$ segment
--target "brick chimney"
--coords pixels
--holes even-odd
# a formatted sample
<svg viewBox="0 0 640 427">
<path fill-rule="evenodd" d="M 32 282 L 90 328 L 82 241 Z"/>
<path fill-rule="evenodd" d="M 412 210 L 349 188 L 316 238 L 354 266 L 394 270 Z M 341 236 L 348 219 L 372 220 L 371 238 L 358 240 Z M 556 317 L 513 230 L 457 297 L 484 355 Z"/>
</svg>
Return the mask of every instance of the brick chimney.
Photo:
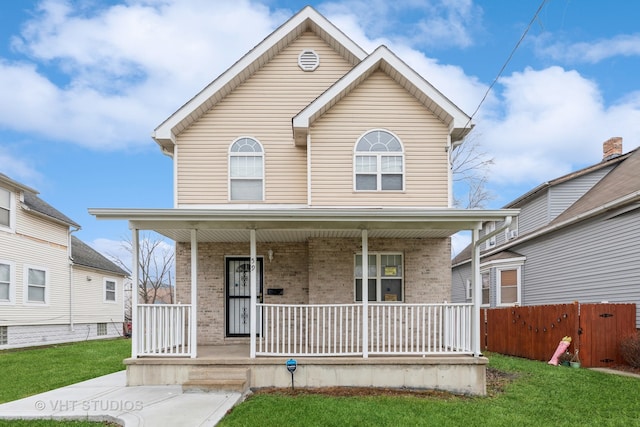
<svg viewBox="0 0 640 427">
<path fill-rule="evenodd" d="M 609 160 L 621 155 L 622 154 L 623 138 L 621 137 L 613 137 L 603 142 L 603 161 Z"/>
</svg>

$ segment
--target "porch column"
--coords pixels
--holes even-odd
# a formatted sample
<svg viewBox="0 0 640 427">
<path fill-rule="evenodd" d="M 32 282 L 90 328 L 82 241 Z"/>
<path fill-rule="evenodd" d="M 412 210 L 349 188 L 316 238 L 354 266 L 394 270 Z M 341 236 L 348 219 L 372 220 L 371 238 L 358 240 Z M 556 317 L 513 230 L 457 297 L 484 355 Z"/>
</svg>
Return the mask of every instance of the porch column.
<svg viewBox="0 0 640 427">
<path fill-rule="evenodd" d="M 132 229 L 132 270 L 131 298 L 132 302 L 131 307 L 132 307 L 131 318 L 132 325 L 131 332 L 131 358 L 137 358 L 138 352 L 138 327 L 139 329 L 138 320 L 138 299 L 139 293 L 138 289 L 139 273 L 139 229 Z"/>
<path fill-rule="evenodd" d="M 472 239 L 471 243 L 472 253 L 471 262 L 472 284 L 473 288 L 472 297 L 473 304 L 471 328 L 471 340 L 473 355 L 477 357 L 481 356 L 481 323 L 480 318 L 481 310 L 480 308 L 482 300 L 482 285 L 479 265 L 480 263 L 480 244 L 478 243 L 479 235 L 479 229 L 475 227 L 472 231 Z"/>
<path fill-rule="evenodd" d="M 362 330 L 363 336 L 362 340 L 363 350 L 363 358 L 368 358 L 368 230 L 362 230 L 362 293 L 362 305 L 363 309 L 362 322 Z"/>
<path fill-rule="evenodd" d="M 256 259 L 257 255 L 256 246 L 256 230 L 252 229 L 250 232 L 250 358 L 256 358 L 256 353 L 257 309 L 257 291 L 256 286 L 257 282 L 256 265 L 257 267 Z"/>
<path fill-rule="evenodd" d="M 197 279 L 198 272 L 197 263 L 198 259 L 197 236 L 197 230 L 192 228 L 191 233 L 191 308 L 190 331 L 189 329 L 190 337 L 190 358 L 197 358 L 197 337 L 198 327 L 197 318 L 198 311 L 197 296 L 198 292 L 197 285 L 198 280 Z"/>
</svg>

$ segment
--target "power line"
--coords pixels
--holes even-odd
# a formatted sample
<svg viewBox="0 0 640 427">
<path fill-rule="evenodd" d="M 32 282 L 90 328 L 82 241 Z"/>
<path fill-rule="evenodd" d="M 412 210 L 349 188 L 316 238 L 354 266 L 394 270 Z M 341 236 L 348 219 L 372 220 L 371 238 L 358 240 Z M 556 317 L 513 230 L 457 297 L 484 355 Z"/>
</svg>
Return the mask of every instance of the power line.
<svg viewBox="0 0 640 427">
<path fill-rule="evenodd" d="M 484 102 L 502 74 L 511 60 L 517 50 L 525 38 L 533 24 L 537 19 L 539 15 L 547 0 L 542 0 L 540 5 L 517 43 L 512 50 L 510 54 L 493 81 L 485 93 L 483 97 L 465 125 L 466 128 L 470 124 L 474 117 L 478 112 Z"/>
</svg>

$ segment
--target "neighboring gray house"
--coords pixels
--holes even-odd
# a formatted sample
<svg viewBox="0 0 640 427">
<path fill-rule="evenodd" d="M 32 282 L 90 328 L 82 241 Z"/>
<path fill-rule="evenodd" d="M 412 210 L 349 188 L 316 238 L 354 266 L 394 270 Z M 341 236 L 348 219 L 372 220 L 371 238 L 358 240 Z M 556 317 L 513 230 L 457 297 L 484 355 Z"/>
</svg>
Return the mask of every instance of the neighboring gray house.
<svg viewBox="0 0 640 427">
<path fill-rule="evenodd" d="M 129 274 L 71 234 L 81 226 L 37 196 L 37 191 L 0 173 L 0 349 L 22 347 L 118 336 L 122 334 L 123 310 L 123 280 Z"/>
<path fill-rule="evenodd" d="M 535 305 L 580 302 L 615 302 L 640 304 L 640 148 L 622 155 L 622 138 L 612 138 L 603 143 L 603 160 L 596 164 L 545 183 L 530 191 L 509 204 L 504 208 L 520 208 L 521 212 L 516 222 L 486 241 L 482 249 L 480 265 L 483 292 L 482 305 L 486 307 L 517 305 Z M 471 301 L 470 280 L 470 248 L 468 247 L 452 260 L 452 302 Z M 485 223 L 481 236 L 502 228 L 500 223 Z"/>
</svg>

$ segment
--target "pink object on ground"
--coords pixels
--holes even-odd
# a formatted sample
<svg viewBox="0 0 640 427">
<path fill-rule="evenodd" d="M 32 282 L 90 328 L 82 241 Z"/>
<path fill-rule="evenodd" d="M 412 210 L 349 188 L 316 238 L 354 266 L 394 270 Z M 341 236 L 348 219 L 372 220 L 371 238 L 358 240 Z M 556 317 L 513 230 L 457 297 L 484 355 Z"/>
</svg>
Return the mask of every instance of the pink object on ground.
<svg viewBox="0 0 640 427">
<path fill-rule="evenodd" d="M 557 366 L 559 362 L 558 361 L 559 356 L 566 351 L 569 346 L 572 342 L 563 340 L 558 344 L 558 346 L 550 361 L 547 363 L 549 364 Z"/>
</svg>

